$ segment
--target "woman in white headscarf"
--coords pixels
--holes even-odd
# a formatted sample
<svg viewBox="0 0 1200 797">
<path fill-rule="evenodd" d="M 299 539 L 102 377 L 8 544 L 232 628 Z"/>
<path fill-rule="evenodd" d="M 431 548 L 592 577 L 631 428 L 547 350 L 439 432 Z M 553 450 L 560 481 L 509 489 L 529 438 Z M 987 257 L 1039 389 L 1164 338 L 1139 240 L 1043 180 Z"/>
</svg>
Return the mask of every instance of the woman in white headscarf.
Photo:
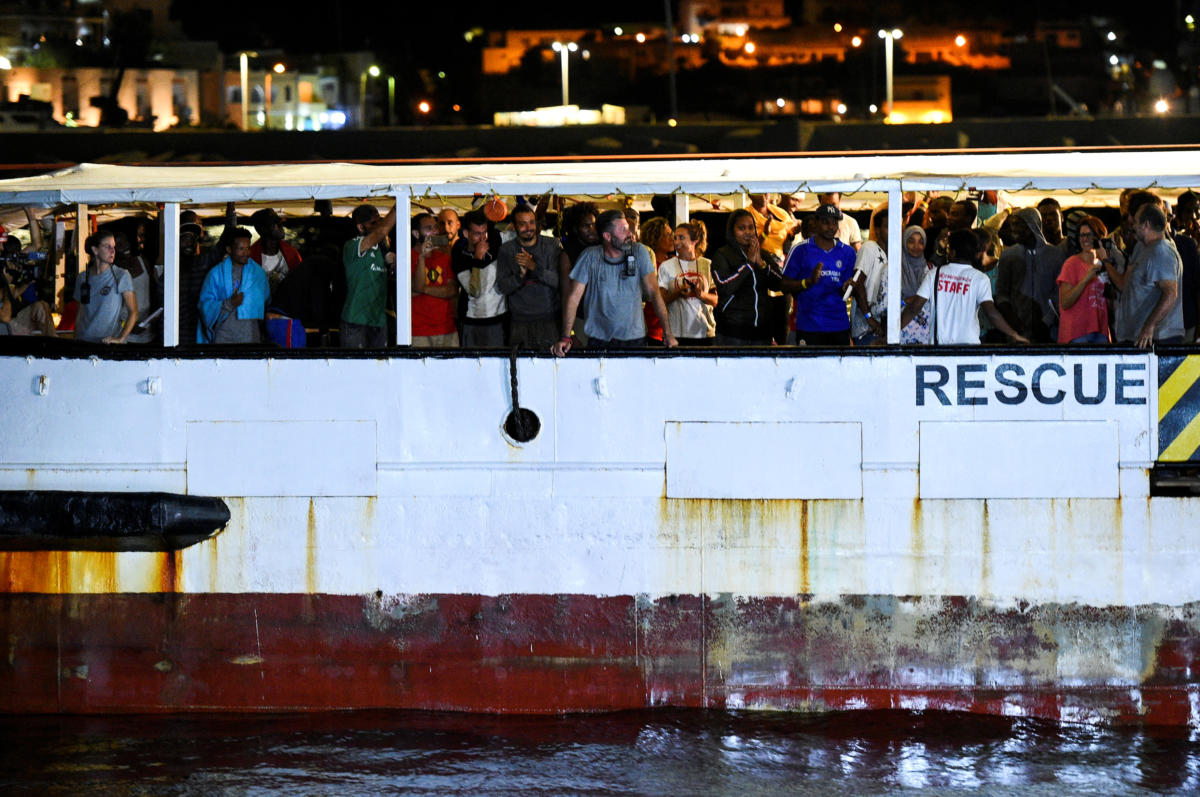
<svg viewBox="0 0 1200 797">
<path fill-rule="evenodd" d="M 926 234 L 923 228 L 914 224 L 905 230 L 903 238 L 904 243 L 902 253 L 902 286 L 901 293 L 902 303 L 907 301 L 916 293 L 924 279 L 929 266 L 925 257 L 926 241 Z M 929 321 L 927 308 L 923 307 L 908 325 L 901 330 L 900 343 L 929 343 Z"/>
</svg>

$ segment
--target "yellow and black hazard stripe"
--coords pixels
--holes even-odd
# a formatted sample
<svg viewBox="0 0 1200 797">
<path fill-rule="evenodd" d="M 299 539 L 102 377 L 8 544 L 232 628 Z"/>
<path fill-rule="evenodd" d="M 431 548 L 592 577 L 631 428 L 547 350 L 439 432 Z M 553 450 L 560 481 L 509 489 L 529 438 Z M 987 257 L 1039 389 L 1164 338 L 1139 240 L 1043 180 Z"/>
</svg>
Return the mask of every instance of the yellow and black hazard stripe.
<svg viewBox="0 0 1200 797">
<path fill-rule="evenodd" d="M 1158 366 L 1159 380 L 1158 407 L 1159 421 L 1159 462 L 1200 462 L 1200 355 L 1160 357 Z"/>
</svg>

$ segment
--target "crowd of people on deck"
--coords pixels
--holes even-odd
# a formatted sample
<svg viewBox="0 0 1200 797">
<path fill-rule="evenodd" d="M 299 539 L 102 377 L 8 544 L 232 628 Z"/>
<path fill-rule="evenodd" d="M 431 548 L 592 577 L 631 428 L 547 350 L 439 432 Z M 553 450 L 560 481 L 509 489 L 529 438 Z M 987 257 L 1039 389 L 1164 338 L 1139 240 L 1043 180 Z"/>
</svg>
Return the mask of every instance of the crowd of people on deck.
<svg viewBox="0 0 1200 797">
<path fill-rule="evenodd" d="M 566 354 L 575 348 L 622 349 L 686 346 L 871 346 L 885 343 L 890 288 L 901 293 L 901 344 L 1039 343 L 1152 345 L 1195 341 L 1200 302 L 1200 195 L 1185 190 L 1171 207 L 1155 192 L 1130 189 L 1121 194 L 1119 211 L 1063 210 L 1052 197 L 1026 208 L 1007 207 L 1003 195 L 990 191 L 967 197 L 905 195 L 900 285 L 888 287 L 888 204 L 873 207 L 866 235 L 835 193 L 819 195 L 816 209 L 800 210 L 795 196 L 751 195 L 747 205 L 724 214 L 723 243 L 709 252 L 709 228 L 698 218 L 673 224 L 670 211 L 644 217 L 631 207 L 602 210 L 595 204 L 546 196 L 497 214 L 495 201 L 461 215 L 456 209 L 423 210 L 410 219 L 412 346 L 432 348 L 509 348 Z M 302 345 L 313 334 L 313 344 L 377 350 L 394 341 L 397 208 L 382 214 L 372 204 L 355 207 L 340 237 L 297 249 L 290 241 L 275 209 L 261 208 L 249 218 L 256 234 L 239 225 L 231 203 L 222 235 L 205 249 L 206 232 L 193 210 L 180 214 L 179 322 L 181 343 Z M 156 225 L 148 218 L 135 218 L 104 226 L 86 238 L 87 265 L 74 280 L 62 317 L 78 340 L 108 343 L 161 342 L 162 268 L 147 260 L 147 231 Z M 0 334 L 54 335 L 52 292 L 6 274 L 0 285 Z M 557 223 L 546 223 L 553 201 Z"/>
</svg>

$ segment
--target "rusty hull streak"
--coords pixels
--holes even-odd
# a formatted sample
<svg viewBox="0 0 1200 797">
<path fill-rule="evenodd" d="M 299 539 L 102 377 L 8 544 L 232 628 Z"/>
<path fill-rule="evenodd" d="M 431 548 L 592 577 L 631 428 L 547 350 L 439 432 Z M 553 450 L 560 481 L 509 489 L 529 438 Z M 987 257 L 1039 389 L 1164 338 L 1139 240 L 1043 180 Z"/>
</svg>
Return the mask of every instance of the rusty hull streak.
<svg viewBox="0 0 1200 797">
<path fill-rule="evenodd" d="M 182 588 L 182 552 L 127 553 L 84 551 L 2 551 L 0 555 L 0 591 L 8 593 L 83 594 L 98 594 L 128 592 L 179 592 Z M 118 558 L 122 556 L 135 558 L 124 567 L 126 579 L 121 578 Z M 133 573 L 134 581 L 128 580 Z"/>
<path fill-rule="evenodd" d="M 902 598 L 866 594 L 819 602 L 804 596 L 769 598 L 710 596 L 465 595 L 351 596 L 292 594 L 169 594 L 0 595 L 0 612 L 8 626 L 8 659 L 0 664 L 0 712 L 75 712 L 391 708 L 536 713 L 670 706 L 700 706 L 818 711 L 866 708 L 945 709 L 1096 723 L 1197 724 L 1190 701 L 1200 684 L 1200 605 L 1100 609 L 1070 605 L 997 607 L 972 598 Z M 1110 673 L 1059 674 L 1055 670 L 1111 639 L 1132 670 L 1144 667 L 1149 676 L 1115 680 Z M 258 677 L 246 677 L 247 665 L 259 665 Z"/>
<path fill-rule="evenodd" d="M 310 498 L 308 504 L 307 517 L 305 582 L 307 594 L 317 594 L 317 573 L 316 550 L 317 544 L 315 499 Z"/>
</svg>

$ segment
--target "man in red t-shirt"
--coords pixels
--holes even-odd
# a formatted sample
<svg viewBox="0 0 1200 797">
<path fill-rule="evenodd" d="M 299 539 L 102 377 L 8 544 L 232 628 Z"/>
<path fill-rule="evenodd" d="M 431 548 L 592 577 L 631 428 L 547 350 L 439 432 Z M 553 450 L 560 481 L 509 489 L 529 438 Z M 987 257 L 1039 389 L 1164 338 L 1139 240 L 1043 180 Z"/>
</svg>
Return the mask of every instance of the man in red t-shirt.
<svg viewBox="0 0 1200 797">
<path fill-rule="evenodd" d="M 412 253 L 413 270 L 412 283 L 412 347 L 454 348 L 459 345 L 455 316 L 458 285 L 451 265 L 450 246 L 447 241 L 436 238 L 438 227 L 437 219 L 432 213 L 420 213 L 411 220 L 416 244 Z"/>
</svg>

